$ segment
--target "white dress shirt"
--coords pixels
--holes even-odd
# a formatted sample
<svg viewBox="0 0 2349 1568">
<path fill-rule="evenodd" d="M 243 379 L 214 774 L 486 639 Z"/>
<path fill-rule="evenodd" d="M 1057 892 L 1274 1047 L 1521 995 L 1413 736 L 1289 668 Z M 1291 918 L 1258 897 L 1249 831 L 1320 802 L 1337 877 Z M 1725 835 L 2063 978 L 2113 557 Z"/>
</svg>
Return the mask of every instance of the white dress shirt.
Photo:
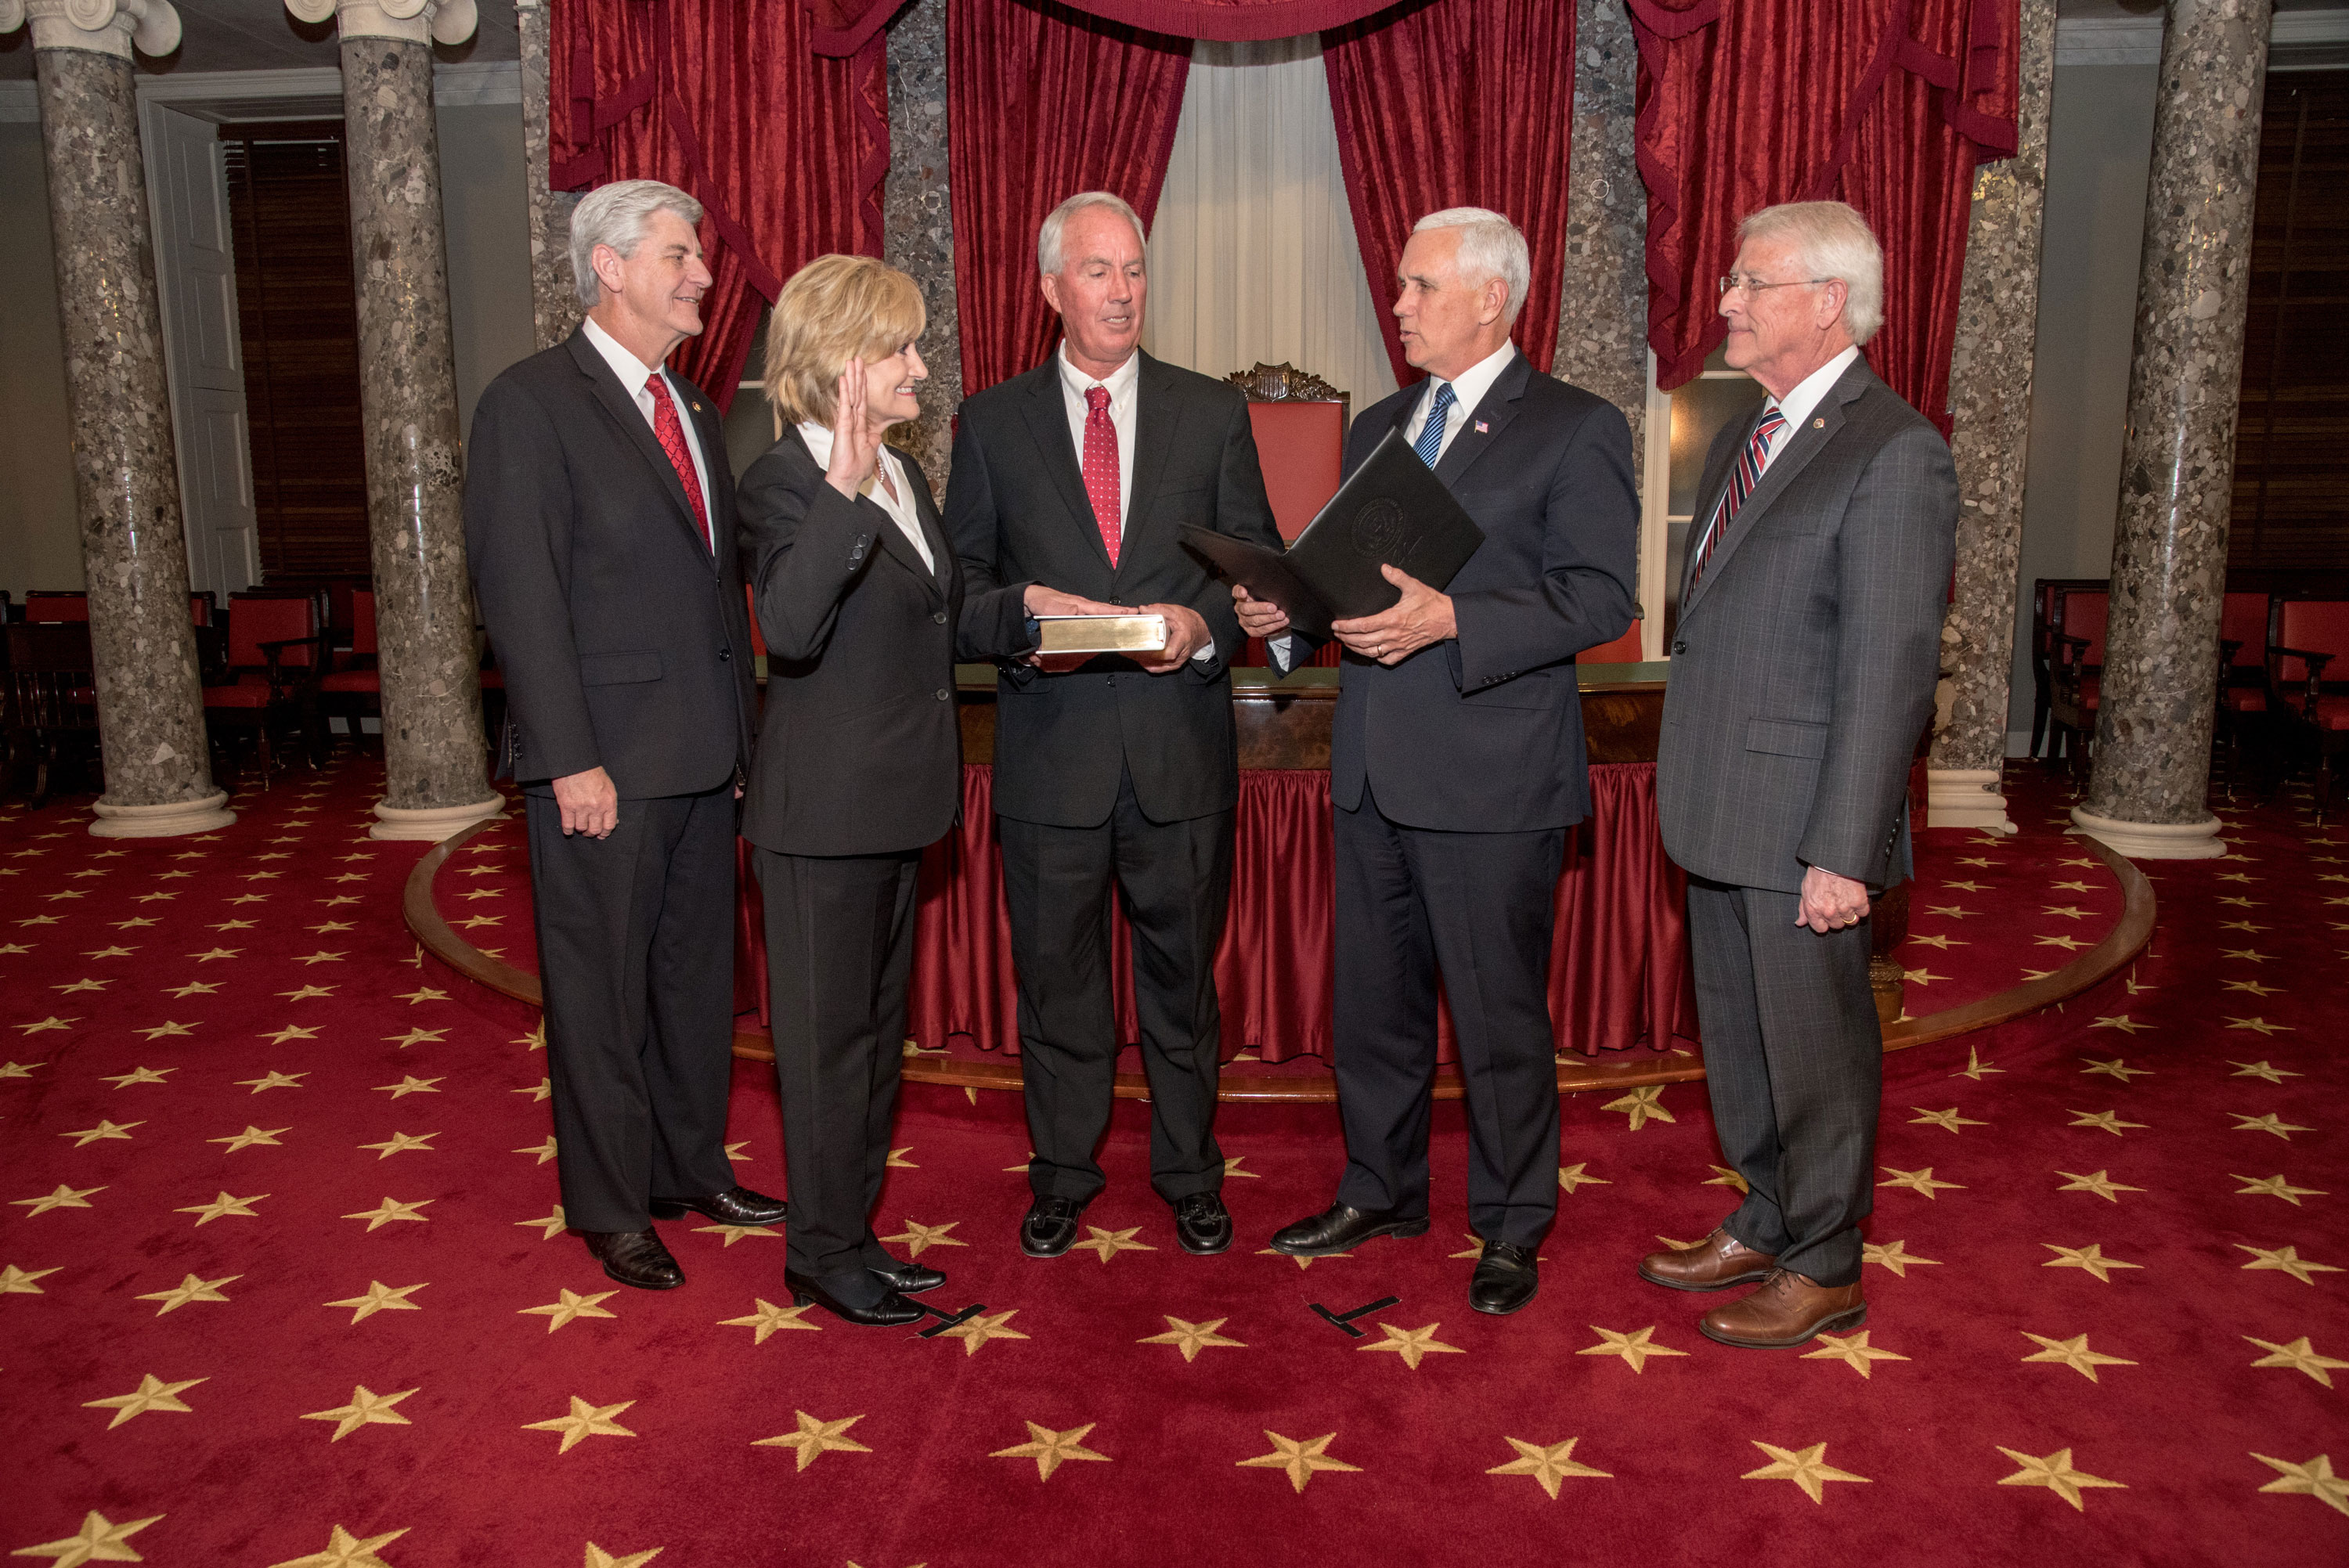
<svg viewBox="0 0 2349 1568">
<path fill-rule="evenodd" d="M 583 332 L 631 396 L 649 427 L 657 431 L 654 400 L 646 385 L 655 370 L 640 362 L 590 316 L 583 321 Z M 685 440 L 699 483 L 704 517 L 710 518 L 713 510 L 709 471 L 687 399 L 688 394 L 664 366 L 659 373 L 677 408 Z"/>
<path fill-rule="evenodd" d="M 859 494 L 872 500 L 888 514 L 913 546 L 934 576 L 937 566 L 921 524 L 905 470 L 896 455 L 885 444 L 877 454 L 875 474 L 867 477 L 859 488 Z M 797 429 L 819 466 L 829 469 L 835 434 L 830 427 L 812 421 L 799 423 Z M 895 494 L 879 482 L 882 471 L 887 471 Z"/>
<path fill-rule="evenodd" d="M 1451 382 L 1456 402 L 1448 412 L 1438 451 L 1439 461 L 1501 374 L 1507 368 L 1517 354 L 1513 343 L 1505 342 L 1499 350 L 1474 365 Z M 1404 428 L 1405 440 L 1415 445 L 1431 412 L 1437 389 L 1445 383 L 1437 378 L 1429 377 Z"/>
<path fill-rule="evenodd" d="M 1791 389 L 1786 397 L 1775 403 L 1786 422 L 1773 434 L 1765 447 L 1762 466 L 1764 473 L 1777 454 L 1787 447 L 1793 432 L 1798 429 L 1854 360 L 1859 356 L 1860 349 L 1855 346 L 1845 349 Z"/>
<path fill-rule="evenodd" d="M 1081 469 L 1086 442 L 1086 428 L 1091 413 L 1086 395 L 1092 387 L 1105 387 L 1111 395 L 1108 411 L 1116 433 L 1120 490 L 1118 523 L 1122 541 L 1130 514 L 1134 454 L 1139 352 L 1133 354 L 1105 379 L 1097 379 L 1077 369 L 1070 361 L 1065 339 L 1056 356 L 1075 453 Z"/>
</svg>

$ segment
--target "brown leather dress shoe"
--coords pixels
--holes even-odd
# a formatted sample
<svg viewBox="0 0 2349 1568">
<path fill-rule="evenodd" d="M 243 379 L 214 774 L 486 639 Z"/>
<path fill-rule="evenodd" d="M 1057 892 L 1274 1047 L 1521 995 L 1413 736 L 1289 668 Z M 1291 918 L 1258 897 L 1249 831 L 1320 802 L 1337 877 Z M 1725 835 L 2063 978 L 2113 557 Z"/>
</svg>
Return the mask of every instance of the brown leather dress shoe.
<svg viewBox="0 0 2349 1568">
<path fill-rule="evenodd" d="M 1649 1253 L 1637 1267 L 1640 1277 L 1655 1284 L 1683 1291 L 1711 1291 L 1764 1281 L 1775 1265 L 1775 1258 L 1746 1247 L 1723 1228 L 1717 1228 L 1697 1246 Z"/>
<path fill-rule="evenodd" d="M 1860 1326 L 1868 1317 L 1859 1283 L 1830 1288 L 1790 1270 L 1775 1269 L 1759 1289 L 1706 1313 L 1698 1324 L 1701 1332 L 1716 1342 L 1742 1347 L 1790 1347 L 1807 1342 L 1821 1332 L 1845 1332 Z"/>
</svg>

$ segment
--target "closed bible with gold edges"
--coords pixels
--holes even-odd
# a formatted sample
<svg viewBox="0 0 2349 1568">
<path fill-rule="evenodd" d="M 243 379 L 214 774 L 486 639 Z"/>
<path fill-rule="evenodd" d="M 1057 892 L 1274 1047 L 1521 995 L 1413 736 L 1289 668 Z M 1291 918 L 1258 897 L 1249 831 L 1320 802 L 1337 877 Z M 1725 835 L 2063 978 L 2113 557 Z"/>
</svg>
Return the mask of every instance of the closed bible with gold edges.
<svg viewBox="0 0 2349 1568">
<path fill-rule="evenodd" d="M 1040 637 L 1039 652 L 1043 655 L 1073 654 L 1141 654 L 1163 652 L 1167 643 L 1166 623 L 1163 614 L 1124 614 L 1039 615 Z"/>
<path fill-rule="evenodd" d="M 1441 592 L 1482 543 L 1485 535 L 1395 427 L 1360 466 L 1284 553 L 1196 525 L 1182 525 L 1183 542 L 1228 579 L 1284 610 L 1297 631 L 1327 637 L 1332 621 L 1372 615 L 1394 605 L 1401 591 L 1382 576 L 1381 564 L 1392 565 Z"/>
</svg>

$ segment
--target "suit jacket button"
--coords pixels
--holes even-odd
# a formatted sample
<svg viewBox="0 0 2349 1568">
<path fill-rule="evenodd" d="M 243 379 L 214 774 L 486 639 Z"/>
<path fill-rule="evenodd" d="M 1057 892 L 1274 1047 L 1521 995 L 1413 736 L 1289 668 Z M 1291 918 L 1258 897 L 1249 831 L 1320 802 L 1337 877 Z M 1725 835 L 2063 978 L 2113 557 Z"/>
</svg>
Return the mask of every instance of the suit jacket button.
<svg viewBox="0 0 2349 1568">
<path fill-rule="evenodd" d="M 937 700 L 944 702 L 951 699 L 951 691 L 947 688 L 939 688 L 935 694 Z"/>
<path fill-rule="evenodd" d="M 943 624 L 947 623 L 947 617 L 945 612 L 939 611 L 933 614 L 933 619 L 936 624 Z"/>
<path fill-rule="evenodd" d="M 1671 652 L 1674 655 L 1685 654 L 1686 645 L 1684 641 L 1677 640 L 1671 645 Z"/>
<path fill-rule="evenodd" d="M 719 651 L 719 657 L 721 662 L 730 662 L 730 649 L 722 649 Z"/>
</svg>

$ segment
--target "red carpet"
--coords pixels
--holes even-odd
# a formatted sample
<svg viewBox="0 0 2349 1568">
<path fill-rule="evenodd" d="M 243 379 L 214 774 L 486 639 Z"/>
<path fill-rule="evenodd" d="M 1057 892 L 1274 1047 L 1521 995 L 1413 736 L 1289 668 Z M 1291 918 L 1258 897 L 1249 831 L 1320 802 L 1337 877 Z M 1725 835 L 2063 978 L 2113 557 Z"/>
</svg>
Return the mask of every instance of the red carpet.
<svg viewBox="0 0 2349 1568">
<path fill-rule="evenodd" d="M 925 1340 L 788 1311 L 776 1239 L 666 1226 L 691 1283 L 660 1296 L 612 1288 L 552 1214 L 542 1055 L 435 991 L 398 918 L 399 886 L 421 850 L 363 838 L 380 769 L 364 758 L 239 799 L 240 823 L 211 840 L 107 843 L 70 803 L 0 819 L 0 1415 L 10 1434 L 0 1551 L 57 1563 L 727 1565 L 1708 1562 L 1764 1553 L 1833 1562 L 2305 1564 L 2349 1561 L 2348 1311 L 2348 1175 L 2329 1078 L 2349 893 L 2349 833 L 2307 830 L 2298 801 L 2228 812 L 2235 858 L 2154 866 L 2163 923 L 2135 971 L 2053 1013 L 1889 1058 L 1868 1329 L 1817 1355 L 1730 1351 L 1693 1331 L 1705 1301 L 1644 1286 L 1630 1266 L 1654 1237 L 1697 1238 L 1729 1204 L 1699 1085 L 1567 1101 L 1570 1174 L 1537 1303 L 1509 1320 L 1467 1312 L 1457 1108 L 1438 1118 L 1436 1229 L 1310 1267 L 1256 1252 L 1274 1227 L 1325 1202 L 1341 1157 L 1327 1112 L 1226 1109 L 1240 1244 L 1218 1260 L 1185 1257 L 1146 1183 L 1138 1106 L 1121 1107 L 1093 1250 L 1040 1264 L 1016 1251 L 1024 1143 L 1010 1097 L 909 1094 L 883 1233 L 926 1238 L 953 1305 L 987 1304 L 962 1336 Z M 2054 861 L 2055 795 L 2031 781 L 2021 844 L 1926 834 L 1928 875 L 1984 882 L 1983 914 L 1915 922 L 1966 944 L 1909 950 L 1910 967 L 2010 984 L 2051 935 L 2109 923 L 2105 879 Z M 778 1116 L 763 1070 L 738 1065 L 733 1126 L 748 1183 L 781 1190 Z M 477 937 L 518 957 L 531 939 L 515 898 L 483 886 Z M 1394 1295 L 1351 1339 L 1319 1316 Z M 1909 1008 L 1945 1006 L 1932 979 Z"/>
</svg>

